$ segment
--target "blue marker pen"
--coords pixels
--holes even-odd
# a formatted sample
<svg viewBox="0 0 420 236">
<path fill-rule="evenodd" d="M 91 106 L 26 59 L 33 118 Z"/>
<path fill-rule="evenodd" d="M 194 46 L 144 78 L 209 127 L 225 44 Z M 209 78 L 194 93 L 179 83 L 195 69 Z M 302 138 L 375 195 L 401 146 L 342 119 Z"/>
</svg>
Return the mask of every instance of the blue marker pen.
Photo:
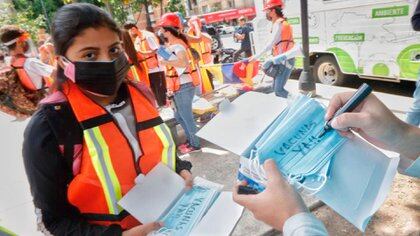
<svg viewBox="0 0 420 236">
<path fill-rule="evenodd" d="M 364 83 L 363 83 L 348 101 L 334 114 L 333 118 L 326 122 L 324 128 L 318 136 L 318 137 L 322 137 L 326 132 L 332 128 L 331 125 L 331 121 L 336 117 L 344 113 L 353 111 L 372 91 L 372 89 L 368 84 Z"/>
</svg>

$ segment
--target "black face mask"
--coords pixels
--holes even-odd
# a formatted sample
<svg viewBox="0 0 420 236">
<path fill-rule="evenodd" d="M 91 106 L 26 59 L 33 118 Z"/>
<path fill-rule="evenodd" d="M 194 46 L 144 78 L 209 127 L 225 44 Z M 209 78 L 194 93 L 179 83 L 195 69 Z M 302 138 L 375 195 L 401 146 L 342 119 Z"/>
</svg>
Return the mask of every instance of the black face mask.
<svg viewBox="0 0 420 236">
<path fill-rule="evenodd" d="M 81 88 L 90 92 L 106 96 L 111 96 L 116 94 L 121 84 L 126 77 L 128 71 L 130 66 L 128 61 L 124 53 L 121 53 L 115 60 L 108 62 L 98 62 L 80 61 L 74 62 L 75 68 L 75 83 Z"/>
<path fill-rule="evenodd" d="M 266 14 L 266 18 L 268 21 L 272 21 L 272 17 L 268 14 L 271 14 L 267 12 Z"/>
</svg>

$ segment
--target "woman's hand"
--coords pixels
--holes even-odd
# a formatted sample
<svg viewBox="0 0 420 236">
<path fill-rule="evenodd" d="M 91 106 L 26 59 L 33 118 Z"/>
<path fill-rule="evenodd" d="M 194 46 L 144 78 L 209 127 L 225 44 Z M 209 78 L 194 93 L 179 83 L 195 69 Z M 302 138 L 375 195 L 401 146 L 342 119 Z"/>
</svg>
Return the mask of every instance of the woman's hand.
<svg viewBox="0 0 420 236">
<path fill-rule="evenodd" d="M 122 235 L 125 236 L 146 236 L 151 232 L 160 229 L 163 225 L 163 223 L 161 222 L 154 222 L 146 224 L 137 226 L 123 232 Z"/>
<path fill-rule="evenodd" d="M 416 127 L 407 124 L 396 117 L 375 95 L 371 94 L 352 112 L 342 114 L 332 120 L 331 125 L 334 129 L 341 130 L 340 133 L 348 138 L 352 138 L 354 134 L 346 130 L 350 128 L 355 132 L 359 134 L 365 139 L 377 147 L 397 152 L 409 158 L 414 159 L 420 155 L 420 145 L 417 144 L 420 137 L 420 129 Z M 336 94 L 331 100 L 326 113 L 326 120 L 331 119 L 336 111 L 346 103 L 353 94 L 352 92 Z"/>
<path fill-rule="evenodd" d="M 193 178 L 191 172 L 187 170 L 183 170 L 178 174 L 184 179 L 185 183 L 185 186 L 189 189 L 191 189 L 193 186 Z"/>
</svg>

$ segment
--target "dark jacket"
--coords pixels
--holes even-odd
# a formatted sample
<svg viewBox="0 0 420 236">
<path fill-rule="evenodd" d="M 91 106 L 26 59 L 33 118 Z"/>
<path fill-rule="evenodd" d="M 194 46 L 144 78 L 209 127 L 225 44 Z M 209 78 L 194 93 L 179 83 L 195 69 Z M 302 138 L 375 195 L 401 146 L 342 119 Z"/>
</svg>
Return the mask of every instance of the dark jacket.
<svg viewBox="0 0 420 236">
<path fill-rule="evenodd" d="M 23 152 L 24 163 L 31 190 L 40 228 L 44 233 L 48 232 L 54 235 L 122 235 L 122 228 L 116 224 L 109 227 L 89 224 L 80 213 L 77 208 L 71 205 L 67 199 L 67 187 L 73 178 L 72 163 L 66 156 L 66 147 L 63 155 L 59 148 L 59 144 L 63 143 L 70 147 L 75 144 L 82 144 L 83 140 L 82 131 L 67 101 L 59 103 L 42 105 L 34 115 L 26 128 L 24 135 Z M 191 169 L 191 163 L 186 161 L 181 161 L 177 156 L 177 172 Z"/>
</svg>

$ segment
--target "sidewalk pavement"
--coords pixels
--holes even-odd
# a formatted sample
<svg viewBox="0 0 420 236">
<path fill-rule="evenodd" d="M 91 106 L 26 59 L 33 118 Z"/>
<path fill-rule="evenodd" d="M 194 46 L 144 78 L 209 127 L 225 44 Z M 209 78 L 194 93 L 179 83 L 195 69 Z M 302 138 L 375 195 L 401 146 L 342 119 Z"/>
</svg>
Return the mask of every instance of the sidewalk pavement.
<svg viewBox="0 0 420 236">
<path fill-rule="evenodd" d="M 28 183 L 24 171 L 21 154 L 21 147 L 23 139 L 23 132 L 28 121 L 22 122 L 11 122 L 12 118 L 0 112 L 0 126 L 2 131 L 0 138 L 0 149 L 2 153 L 0 160 L 0 225 L 20 235 L 43 235 L 36 231 L 36 220 Z M 420 181 L 412 178 L 398 175 L 394 182 L 393 188 L 386 202 L 377 213 L 373 216 L 372 221 L 367 230 L 366 235 L 420 235 Z M 203 153 L 197 153 L 183 157 L 193 163 L 193 174 L 225 185 L 225 190 L 231 190 L 235 182 L 238 165 L 238 157 L 233 154 L 211 144 L 203 141 Z M 359 231 L 327 206 L 322 206 L 313 212 L 326 224 L 331 235 L 362 235 Z M 272 231 L 270 227 L 255 220 L 250 212 L 246 211 L 232 234 L 236 236 L 243 235 L 279 235 L 277 231 Z M 405 118 L 405 112 L 409 109 L 412 99 L 399 96 L 377 93 L 378 97 L 393 110 L 398 117 Z M 345 91 L 352 91 L 353 89 L 334 87 L 317 84 L 318 99 L 327 105 L 329 100 L 335 93 Z M 297 81 L 289 80 L 286 87 L 290 92 L 296 94 L 298 90 Z M 304 198 L 309 205 L 316 203 L 316 199 Z"/>
</svg>

